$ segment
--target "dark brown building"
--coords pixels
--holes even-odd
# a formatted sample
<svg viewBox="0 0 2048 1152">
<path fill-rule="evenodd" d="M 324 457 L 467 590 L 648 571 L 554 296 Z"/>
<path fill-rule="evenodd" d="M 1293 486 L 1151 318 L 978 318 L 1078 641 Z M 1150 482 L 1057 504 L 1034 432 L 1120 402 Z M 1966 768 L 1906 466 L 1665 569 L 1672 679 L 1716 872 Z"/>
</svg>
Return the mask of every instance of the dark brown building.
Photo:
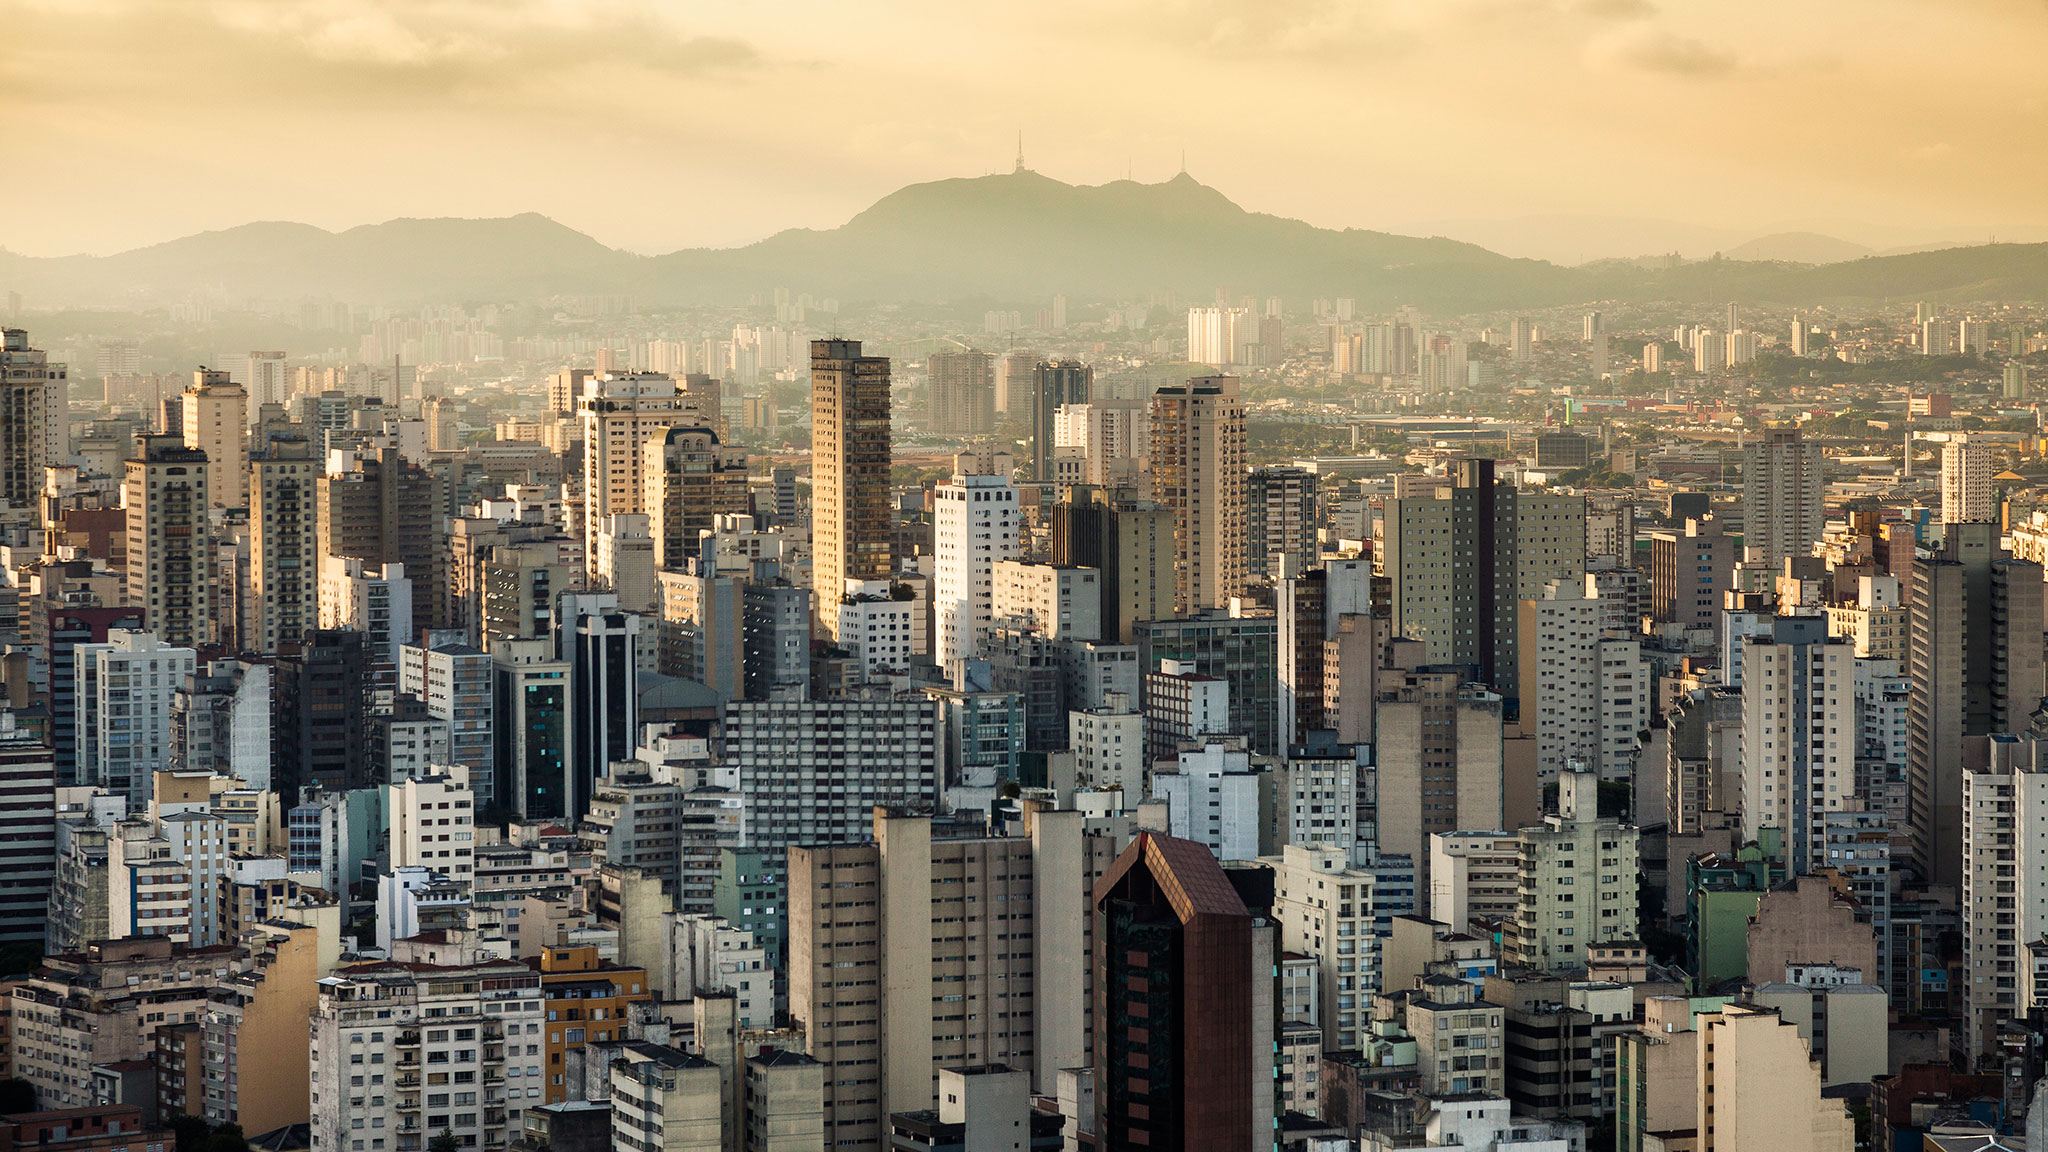
<svg viewBox="0 0 2048 1152">
<path fill-rule="evenodd" d="M 1096 924 L 1095 1039 L 1097 1099 L 1096 1138 L 1101 1148 L 1170 1148 L 1196 1152 L 1234 1152 L 1271 1143 L 1275 1102 L 1254 1092 L 1258 1058 L 1271 1059 L 1273 1003 L 1258 989 L 1260 943 L 1271 953 L 1271 929 L 1255 920 L 1215 858 L 1199 843 L 1144 832 L 1126 849 L 1095 887 Z"/>
</svg>

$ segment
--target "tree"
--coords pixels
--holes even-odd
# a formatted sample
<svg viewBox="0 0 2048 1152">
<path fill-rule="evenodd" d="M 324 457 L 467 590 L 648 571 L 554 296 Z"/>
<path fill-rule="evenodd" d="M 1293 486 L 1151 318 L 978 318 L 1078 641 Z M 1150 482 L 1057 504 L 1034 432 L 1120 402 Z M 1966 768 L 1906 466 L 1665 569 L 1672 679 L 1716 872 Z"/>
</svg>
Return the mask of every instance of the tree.
<svg viewBox="0 0 2048 1152">
<path fill-rule="evenodd" d="M 176 1152 L 204 1152 L 210 1132 L 210 1126 L 203 1118 L 182 1114 L 175 1114 L 167 1119 L 163 1124 L 174 1133 L 176 1140 Z"/>
<path fill-rule="evenodd" d="M 428 1144 L 428 1152 L 459 1152 L 459 1147 L 456 1138 L 451 1129 L 445 1128 L 438 1134 Z"/>
<path fill-rule="evenodd" d="M 37 1100 L 33 1083 L 21 1078 L 0 1079 L 0 1116 L 37 1111 Z"/>
<path fill-rule="evenodd" d="M 238 1123 L 226 1122 L 214 1129 L 204 1146 L 204 1152 L 250 1152 L 250 1147 L 242 1128 Z"/>
</svg>

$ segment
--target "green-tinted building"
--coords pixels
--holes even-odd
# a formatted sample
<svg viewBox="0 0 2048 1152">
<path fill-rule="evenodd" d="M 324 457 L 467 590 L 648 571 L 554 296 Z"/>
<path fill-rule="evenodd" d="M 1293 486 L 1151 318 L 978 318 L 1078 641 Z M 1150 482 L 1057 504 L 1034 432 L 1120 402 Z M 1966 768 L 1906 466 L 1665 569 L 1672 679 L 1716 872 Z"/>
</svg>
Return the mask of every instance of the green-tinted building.
<svg viewBox="0 0 2048 1152">
<path fill-rule="evenodd" d="M 1694 992 L 1710 992 L 1723 981 L 1747 977 L 1747 928 L 1763 893 L 1787 878 L 1782 861 L 1782 835 L 1776 829 L 1763 829 L 1760 842 L 1743 846 L 1731 857 L 1714 853 L 1687 862 L 1686 963 Z"/>
</svg>

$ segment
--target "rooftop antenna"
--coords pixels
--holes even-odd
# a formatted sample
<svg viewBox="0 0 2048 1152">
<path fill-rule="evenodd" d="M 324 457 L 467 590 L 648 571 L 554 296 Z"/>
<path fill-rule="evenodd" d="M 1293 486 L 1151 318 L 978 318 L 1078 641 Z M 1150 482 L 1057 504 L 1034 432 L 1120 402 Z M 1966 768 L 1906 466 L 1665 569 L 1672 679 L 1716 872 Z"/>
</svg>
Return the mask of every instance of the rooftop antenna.
<svg viewBox="0 0 2048 1152">
<path fill-rule="evenodd" d="M 1185 147 L 1181 151 L 1180 175 L 1187 175 L 1186 155 Z"/>
<path fill-rule="evenodd" d="M 1022 133 L 1021 128 L 1018 132 L 1018 146 L 1014 172 L 1020 174 L 1026 172 Z"/>
</svg>

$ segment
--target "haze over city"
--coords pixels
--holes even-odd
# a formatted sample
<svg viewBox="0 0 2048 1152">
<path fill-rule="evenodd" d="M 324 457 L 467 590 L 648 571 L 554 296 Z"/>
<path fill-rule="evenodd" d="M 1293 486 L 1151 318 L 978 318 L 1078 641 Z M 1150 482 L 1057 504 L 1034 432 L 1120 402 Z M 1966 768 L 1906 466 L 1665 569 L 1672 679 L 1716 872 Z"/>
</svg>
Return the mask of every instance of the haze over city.
<svg viewBox="0 0 2048 1152">
<path fill-rule="evenodd" d="M 569 0 L 0 0 L 0 1152 L 2048 1152 L 2048 36 L 2043 0 L 1047 0 L 1019 3 Z"/>
<path fill-rule="evenodd" d="M 296 220 L 336 229 L 403 216 L 548 215 L 611 246 L 646 252 L 751 241 L 788 227 L 833 227 L 888 191 L 916 181 L 1009 169 L 1020 128 L 1033 167 L 1073 183 L 1166 179 L 1182 165 L 1247 207 L 1325 226 L 1443 234 L 1562 262 L 1676 250 L 1690 256 L 1783 230 L 1820 232 L 1875 249 L 1940 242 L 2044 238 L 2048 111 L 2036 75 L 2048 47 L 2048 8 L 2028 0 L 1656 3 L 1651 0 L 1324 0 L 981 4 L 668 4 L 645 2 L 234 0 L 5 0 L 0 82 L 12 149 L 46 174 L 0 190 L 0 247 L 35 256 L 114 251 L 256 220 Z"/>
</svg>

